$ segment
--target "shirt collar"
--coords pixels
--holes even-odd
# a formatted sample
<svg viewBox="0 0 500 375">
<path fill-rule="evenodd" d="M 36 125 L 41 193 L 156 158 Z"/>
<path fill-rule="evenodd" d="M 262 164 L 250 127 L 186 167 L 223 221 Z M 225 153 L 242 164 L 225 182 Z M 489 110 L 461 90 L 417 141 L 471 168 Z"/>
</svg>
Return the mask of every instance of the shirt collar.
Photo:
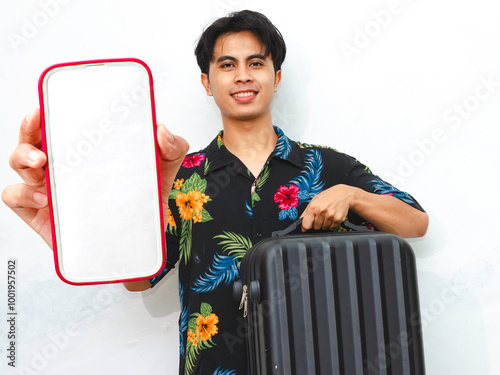
<svg viewBox="0 0 500 375">
<path fill-rule="evenodd" d="M 270 154 L 269 161 L 273 158 L 278 158 L 291 163 L 301 168 L 305 166 L 305 162 L 301 156 L 300 147 L 295 141 L 289 139 L 279 127 L 273 126 L 278 138 L 274 151 Z M 221 130 L 212 142 L 208 146 L 206 150 L 206 157 L 208 158 L 209 166 L 207 169 L 206 174 L 210 173 L 212 171 L 230 164 L 234 164 L 237 159 L 234 155 L 227 150 L 222 140 L 223 130 Z"/>
</svg>

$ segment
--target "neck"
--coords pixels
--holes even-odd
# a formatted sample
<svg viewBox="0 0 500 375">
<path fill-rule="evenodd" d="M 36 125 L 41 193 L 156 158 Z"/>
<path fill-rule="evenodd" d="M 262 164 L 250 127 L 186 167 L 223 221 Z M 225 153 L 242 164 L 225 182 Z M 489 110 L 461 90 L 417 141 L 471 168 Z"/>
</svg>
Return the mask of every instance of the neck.
<svg viewBox="0 0 500 375">
<path fill-rule="evenodd" d="M 224 123 L 223 141 L 225 146 L 229 151 L 240 159 L 255 176 L 257 176 L 269 156 L 274 149 L 278 138 L 273 128 L 272 121 L 270 117 L 268 121 L 242 121 L 238 122 Z"/>
<path fill-rule="evenodd" d="M 266 123 L 261 123 L 245 122 L 238 124 L 224 125 L 223 141 L 225 146 L 229 151 L 238 156 L 246 153 L 249 151 L 267 152 L 268 154 L 274 150 L 277 140 L 277 136 L 273 128 L 272 122 Z"/>
</svg>

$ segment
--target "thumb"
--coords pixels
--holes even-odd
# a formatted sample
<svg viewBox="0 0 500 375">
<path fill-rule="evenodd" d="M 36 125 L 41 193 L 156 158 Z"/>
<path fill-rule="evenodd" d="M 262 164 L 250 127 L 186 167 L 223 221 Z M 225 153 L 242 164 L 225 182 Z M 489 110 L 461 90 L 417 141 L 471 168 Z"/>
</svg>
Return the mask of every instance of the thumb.
<svg viewBox="0 0 500 375">
<path fill-rule="evenodd" d="M 159 162 L 161 179 L 164 216 L 167 215 L 168 197 L 176 175 L 189 149 L 189 145 L 187 141 L 181 137 L 172 134 L 163 124 L 159 124 L 157 128 L 157 137 L 159 148 L 159 152 L 160 158 Z"/>
</svg>

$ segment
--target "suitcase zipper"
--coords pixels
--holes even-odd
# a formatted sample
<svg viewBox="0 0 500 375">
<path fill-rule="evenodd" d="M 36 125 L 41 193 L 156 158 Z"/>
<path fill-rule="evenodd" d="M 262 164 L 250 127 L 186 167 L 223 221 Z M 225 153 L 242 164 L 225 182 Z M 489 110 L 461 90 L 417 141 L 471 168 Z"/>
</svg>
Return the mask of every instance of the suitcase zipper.
<svg viewBox="0 0 500 375">
<path fill-rule="evenodd" d="M 243 314 L 244 319 L 247 315 L 247 308 L 248 300 L 247 289 L 247 285 L 243 285 L 243 291 L 242 296 L 239 307 L 239 310 L 244 309 Z"/>
</svg>

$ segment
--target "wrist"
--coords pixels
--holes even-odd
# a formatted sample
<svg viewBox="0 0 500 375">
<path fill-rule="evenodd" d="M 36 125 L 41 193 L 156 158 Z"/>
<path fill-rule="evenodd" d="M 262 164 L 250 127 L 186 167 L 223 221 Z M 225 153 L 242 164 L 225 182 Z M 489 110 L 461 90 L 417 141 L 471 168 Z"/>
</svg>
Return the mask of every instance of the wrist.
<svg viewBox="0 0 500 375">
<path fill-rule="evenodd" d="M 366 194 L 367 194 L 367 192 L 359 188 L 352 186 L 348 186 L 349 190 L 349 209 L 353 211 L 358 214 L 362 209 L 363 202 Z"/>
</svg>

